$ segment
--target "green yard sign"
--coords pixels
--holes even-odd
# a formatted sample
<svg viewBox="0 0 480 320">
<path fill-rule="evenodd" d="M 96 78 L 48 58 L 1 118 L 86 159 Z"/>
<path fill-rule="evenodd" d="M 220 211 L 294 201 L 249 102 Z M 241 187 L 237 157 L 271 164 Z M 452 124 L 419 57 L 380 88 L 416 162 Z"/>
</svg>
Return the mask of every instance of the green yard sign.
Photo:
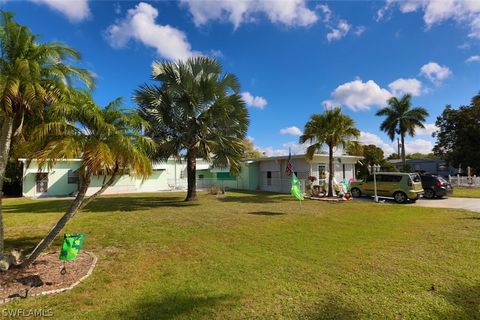
<svg viewBox="0 0 480 320">
<path fill-rule="evenodd" d="M 84 242 L 85 234 L 83 233 L 77 233 L 75 234 L 65 234 L 63 243 L 60 255 L 60 260 L 66 261 L 70 261 L 75 259 L 77 256 L 82 247 Z"/>
</svg>

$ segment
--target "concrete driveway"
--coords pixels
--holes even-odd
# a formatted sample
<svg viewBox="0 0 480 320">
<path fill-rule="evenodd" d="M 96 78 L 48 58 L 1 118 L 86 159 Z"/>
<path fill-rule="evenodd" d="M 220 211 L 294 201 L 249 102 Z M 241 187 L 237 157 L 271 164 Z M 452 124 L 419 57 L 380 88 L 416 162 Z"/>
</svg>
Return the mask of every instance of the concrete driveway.
<svg viewBox="0 0 480 320">
<path fill-rule="evenodd" d="M 432 199 L 425 199 L 421 198 L 415 203 L 410 205 L 426 207 L 445 208 L 450 208 L 472 210 L 470 211 L 480 212 L 480 198 L 460 198 L 448 197 L 450 198 Z"/>
<path fill-rule="evenodd" d="M 443 208 L 463 209 L 472 211 L 476 212 L 480 212 L 480 198 L 460 198 L 448 197 L 450 198 L 432 199 L 427 199 L 421 198 L 415 203 L 408 203 L 404 205 L 409 206 L 418 206 L 422 207 Z M 380 201 L 391 204 L 395 204 L 394 200 L 390 198 L 380 198 Z M 359 198 L 355 198 L 358 200 L 367 201 L 373 201 L 373 197 L 363 197 Z"/>
</svg>

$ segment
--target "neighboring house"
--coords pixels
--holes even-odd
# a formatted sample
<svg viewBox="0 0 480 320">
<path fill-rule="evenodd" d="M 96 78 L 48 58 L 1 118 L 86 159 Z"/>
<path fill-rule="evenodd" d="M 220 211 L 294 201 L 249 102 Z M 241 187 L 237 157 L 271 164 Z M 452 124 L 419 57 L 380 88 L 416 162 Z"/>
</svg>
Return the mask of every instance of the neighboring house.
<svg viewBox="0 0 480 320">
<path fill-rule="evenodd" d="M 423 158 L 419 159 L 406 159 L 406 162 L 412 172 L 426 172 L 446 177 L 450 175 L 456 175 L 459 171 L 446 163 L 445 159 L 439 158 Z M 394 159 L 388 161 L 397 168 L 400 169 L 402 168 L 402 163 L 401 159 Z"/>
<path fill-rule="evenodd" d="M 197 159 L 196 181 L 198 189 L 203 189 L 215 186 L 232 189 L 269 191 L 286 193 L 290 192 L 290 177 L 285 176 L 285 168 L 288 156 L 273 157 L 245 160 L 242 164 L 239 176 L 231 176 L 228 168 L 222 168 L 214 167 L 204 159 Z M 41 197 L 74 195 L 78 187 L 78 176 L 75 171 L 81 166 L 81 159 L 72 159 L 58 160 L 50 170 L 46 168 L 39 169 L 38 163 L 33 159 L 27 168 L 27 159 L 19 159 L 23 164 L 23 175 L 22 192 L 24 197 Z M 147 179 L 135 178 L 127 175 L 119 176 L 112 186 L 106 190 L 104 194 L 112 194 L 167 191 L 167 190 L 186 189 L 187 183 L 186 162 L 172 159 L 162 163 L 153 164 L 153 173 Z M 304 187 L 307 176 L 315 176 L 320 179 L 328 175 L 328 156 L 324 154 L 316 154 L 312 161 L 307 161 L 304 155 L 296 155 L 292 156 L 293 171 L 296 172 Z M 335 178 L 339 181 L 344 178 L 348 179 L 355 178 L 355 163 L 363 157 L 336 155 L 335 160 Z M 105 177 L 101 176 L 95 176 L 87 193 L 92 194 L 100 188 Z"/>
<path fill-rule="evenodd" d="M 251 159 L 259 164 L 257 174 L 259 178 L 258 190 L 286 193 L 290 192 L 290 177 L 286 176 L 285 171 L 286 165 L 288 160 L 288 156 L 279 156 L 266 158 Z M 302 189 L 304 189 L 305 181 L 309 176 L 314 176 L 318 178 L 317 182 L 324 180 L 328 177 L 329 165 L 328 154 L 315 154 L 312 160 L 307 160 L 304 154 L 300 155 L 293 155 L 291 161 L 293 169 L 302 184 Z M 347 180 L 356 178 L 356 173 L 355 166 L 356 162 L 364 157 L 344 155 L 334 155 L 334 176 L 338 182 L 345 178 Z"/>
</svg>

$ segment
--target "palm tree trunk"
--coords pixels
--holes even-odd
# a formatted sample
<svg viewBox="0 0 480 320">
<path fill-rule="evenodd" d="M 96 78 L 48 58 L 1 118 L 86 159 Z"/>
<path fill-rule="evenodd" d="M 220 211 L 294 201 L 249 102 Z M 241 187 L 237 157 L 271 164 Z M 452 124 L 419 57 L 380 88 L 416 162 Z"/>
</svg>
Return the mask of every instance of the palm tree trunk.
<svg viewBox="0 0 480 320">
<path fill-rule="evenodd" d="M 190 149 L 187 153 L 187 185 L 188 183 L 187 192 L 187 196 L 185 200 L 186 201 L 193 201 L 197 199 L 196 188 L 196 150 L 194 149 Z"/>
<path fill-rule="evenodd" d="M 75 199 L 67 211 L 60 219 L 50 231 L 44 239 L 42 239 L 29 256 L 24 260 L 20 266 L 20 268 L 25 268 L 35 261 L 38 256 L 49 246 L 60 232 L 65 226 L 68 222 L 79 210 L 81 206 L 87 191 L 92 179 L 93 173 L 87 172 L 84 178 L 81 178 L 80 187 L 79 191 Z"/>
<path fill-rule="evenodd" d="M 404 134 L 401 134 L 401 140 L 402 148 L 401 152 L 402 152 L 401 158 L 402 156 L 402 162 L 403 170 L 405 173 L 407 169 L 406 166 L 406 160 L 405 149 Z"/>
<path fill-rule="evenodd" d="M 13 130 L 13 126 L 14 118 L 5 115 L 1 128 L 0 137 L 0 259 L 4 258 L 3 257 L 4 247 L 4 234 L 3 217 L 2 206 L 3 190 L 3 186 L 5 175 L 6 168 L 9 158 L 10 149 L 12 137 Z"/>
<path fill-rule="evenodd" d="M 328 192 L 327 196 L 329 197 L 333 197 L 333 183 L 334 171 L 333 152 L 333 146 L 329 146 L 329 175 L 328 188 Z"/>
<path fill-rule="evenodd" d="M 103 192 L 115 182 L 119 168 L 118 165 L 117 165 L 108 181 L 104 184 L 102 186 L 98 191 L 86 199 L 84 199 L 80 206 L 78 210 L 81 210 L 103 193 Z"/>
</svg>

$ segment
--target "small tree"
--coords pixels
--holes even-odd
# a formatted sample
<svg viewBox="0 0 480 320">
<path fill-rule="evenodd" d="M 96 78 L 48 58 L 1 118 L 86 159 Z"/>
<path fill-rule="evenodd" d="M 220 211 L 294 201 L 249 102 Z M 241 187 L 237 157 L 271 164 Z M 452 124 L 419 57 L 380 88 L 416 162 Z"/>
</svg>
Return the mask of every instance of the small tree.
<svg viewBox="0 0 480 320">
<path fill-rule="evenodd" d="M 307 159 L 313 159 L 316 152 L 321 150 L 324 144 L 328 145 L 329 155 L 329 170 L 328 193 L 329 197 L 333 196 L 333 180 L 334 172 L 333 149 L 338 146 L 342 145 L 345 150 L 349 144 L 360 136 L 360 132 L 354 125 L 354 120 L 348 116 L 343 114 L 340 108 L 334 108 L 336 109 L 327 110 L 322 114 L 313 114 L 310 119 L 305 125 L 304 131 L 298 141 L 303 144 L 309 140 L 312 144 L 307 148 L 306 155 Z"/>
<path fill-rule="evenodd" d="M 35 153 L 41 167 L 54 165 L 57 159 L 81 157 L 82 163 L 78 170 L 79 178 L 79 188 L 76 197 L 66 212 L 22 264 L 22 268 L 29 266 L 52 242 L 68 222 L 76 213 L 101 194 L 113 183 L 118 175 L 128 173 L 133 176 L 147 177 L 151 174 L 152 166 L 149 156 L 154 150 L 154 144 L 151 139 L 142 135 L 142 129 L 148 125 L 135 111 L 122 109 L 120 99 L 115 100 L 103 109 L 99 108 L 87 94 L 79 94 L 72 105 L 52 108 L 47 116 L 48 122 L 38 127 L 34 134 L 35 139 L 34 144 L 38 145 L 40 150 Z M 86 194 L 94 175 L 105 175 L 111 177 L 103 183 L 99 191 L 87 198 Z"/>
<path fill-rule="evenodd" d="M 243 143 L 245 151 L 244 149 L 244 152 L 243 157 L 246 158 L 260 158 L 262 155 L 261 151 L 255 147 L 251 139 L 244 139 Z"/>
<path fill-rule="evenodd" d="M 363 148 L 363 154 L 365 163 L 370 167 L 370 173 L 374 173 L 374 166 L 382 164 L 384 161 L 384 153 L 382 149 L 374 145 L 364 145 Z"/>
<path fill-rule="evenodd" d="M 213 59 L 205 57 L 195 57 L 185 61 L 171 62 L 153 62 L 153 79 L 160 82 L 161 86 L 142 85 L 135 93 L 135 100 L 139 106 L 140 113 L 150 124 L 150 129 L 145 132 L 158 144 L 156 159 L 165 160 L 172 156 L 179 158 L 184 155 L 187 160 L 187 173 L 188 189 L 185 201 L 191 201 L 196 199 L 196 157 L 202 157 L 208 160 L 212 160 L 214 165 L 223 166 L 229 166 L 231 173 L 235 174 L 239 172 L 240 162 L 244 155 L 244 142 L 249 122 L 248 112 L 244 102 L 239 94 L 240 87 L 237 78 L 232 74 L 222 74 L 221 65 Z"/>
</svg>

